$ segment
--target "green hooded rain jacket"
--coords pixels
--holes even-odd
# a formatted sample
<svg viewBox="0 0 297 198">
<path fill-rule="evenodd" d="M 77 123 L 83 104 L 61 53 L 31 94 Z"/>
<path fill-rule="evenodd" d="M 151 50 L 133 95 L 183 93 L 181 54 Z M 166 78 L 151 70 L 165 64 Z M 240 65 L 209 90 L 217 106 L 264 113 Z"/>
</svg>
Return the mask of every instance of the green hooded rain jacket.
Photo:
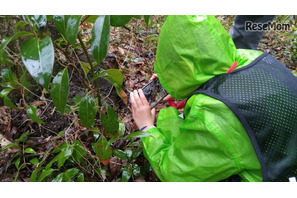
<svg viewBox="0 0 297 198">
<path fill-rule="evenodd" d="M 242 181 L 262 181 L 261 167 L 251 142 L 242 124 L 228 107 L 220 101 L 203 94 L 196 94 L 189 98 L 184 109 L 184 120 L 180 117 L 177 109 L 170 107 L 161 110 L 158 116 L 156 126 L 146 131 L 151 136 L 142 138 L 144 154 L 149 161 L 155 172 L 161 181 L 185 182 L 202 181 L 219 181 L 227 178 L 235 174 L 239 175 Z M 160 34 L 155 65 L 154 69 L 162 85 L 169 94 L 178 99 L 184 99 L 190 96 L 199 86 L 215 76 L 226 72 L 234 62 L 239 62 L 236 69 L 246 66 L 263 53 L 253 50 L 240 50 L 236 48 L 229 34 L 215 17 L 211 16 L 167 16 Z"/>
</svg>

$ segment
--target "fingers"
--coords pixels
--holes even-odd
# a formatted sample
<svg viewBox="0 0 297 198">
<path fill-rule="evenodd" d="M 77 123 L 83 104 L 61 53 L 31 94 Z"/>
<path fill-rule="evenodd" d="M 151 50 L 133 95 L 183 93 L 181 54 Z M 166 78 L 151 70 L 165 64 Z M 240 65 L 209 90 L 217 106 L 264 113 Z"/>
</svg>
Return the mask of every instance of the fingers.
<svg viewBox="0 0 297 198">
<path fill-rule="evenodd" d="M 141 107 L 143 104 L 138 92 L 138 90 L 134 90 L 133 93 L 134 98 L 135 102 L 137 105 L 137 107 Z"/>
<path fill-rule="evenodd" d="M 151 111 L 152 117 L 155 118 L 155 113 L 156 115 L 155 111 L 156 112 L 154 107 Z"/>
<path fill-rule="evenodd" d="M 134 92 L 130 92 L 130 100 L 132 107 L 132 111 L 133 109 L 138 107 L 134 97 Z"/>
<path fill-rule="evenodd" d="M 142 104 L 146 106 L 149 106 L 149 104 L 144 94 L 142 89 L 139 89 L 138 91 Z"/>
<path fill-rule="evenodd" d="M 174 99 L 169 93 L 163 100 L 164 102 L 168 101 L 172 99 Z"/>
<path fill-rule="evenodd" d="M 151 78 L 150 77 L 150 81 L 156 78 L 158 78 L 157 74 L 153 74 Z"/>
</svg>

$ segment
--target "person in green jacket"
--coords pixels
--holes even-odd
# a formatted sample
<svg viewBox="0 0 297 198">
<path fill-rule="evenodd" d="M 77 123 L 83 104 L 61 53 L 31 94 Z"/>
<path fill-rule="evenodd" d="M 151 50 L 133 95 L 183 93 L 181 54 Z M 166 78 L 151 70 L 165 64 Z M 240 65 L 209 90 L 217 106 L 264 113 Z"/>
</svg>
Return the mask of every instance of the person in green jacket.
<svg viewBox="0 0 297 198">
<path fill-rule="evenodd" d="M 188 99 L 185 106 L 182 119 L 178 110 L 172 107 L 161 109 L 155 127 L 155 109 L 151 110 L 142 90 L 134 90 L 130 95 L 133 118 L 139 128 L 151 136 L 142 138 L 144 154 L 149 161 L 159 179 L 163 181 L 183 182 L 202 181 L 219 181 L 224 180 L 234 175 L 238 175 L 241 181 L 257 182 L 266 180 L 266 169 L 263 164 L 267 165 L 268 179 L 274 180 L 270 170 L 270 164 L 265 162 L 267 154 L 261 150 L 264 156 L 264 163 L 258 154 L 257 144 L 251 137 L 242 121 L 234 111 L 222 101 L 205 93 L 192 94 L 204 84 L 212 81 L 215 77 L 224 75 L 232 65 L 236 66 L 235 71 L 243 68 L 261 57 L 265 60 L 263 52 L 254 50 L 236 49 L 231 37 L 215 17 L 211 16 L 167 16 L 160 34 L 154 70 L 165 90 L 176 99 Z"/>
</svg>

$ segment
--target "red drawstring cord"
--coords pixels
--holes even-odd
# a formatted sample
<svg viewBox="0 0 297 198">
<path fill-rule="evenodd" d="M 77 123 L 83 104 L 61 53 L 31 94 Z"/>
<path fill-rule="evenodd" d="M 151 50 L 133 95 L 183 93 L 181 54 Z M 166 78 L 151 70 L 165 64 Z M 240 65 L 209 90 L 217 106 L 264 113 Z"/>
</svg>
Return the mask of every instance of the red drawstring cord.
<svg viewBox="0 0 297 198">
<path fill-rule="evenodd" d="M 179 109 L 184 108 L 185 103 L 187 99 L 182 100 L 178 105 L 175 105 L 174 101 L 173 103 L 173 99 L 170 99 L 168 102 L 170 107 L 175 107 L 173 108 Z M 238 64 L 235 60 L 233 64 L 231 67 L 230 67 L 226 73 L 228 74 L 232 72 L 238 65 Z"/>
<path fill-rule="evenodd" d="M 228 74 L 232 72 L 237 66 L 238 64 L 235 60 L 233 64 L 226 73 Z"/>
</svg>

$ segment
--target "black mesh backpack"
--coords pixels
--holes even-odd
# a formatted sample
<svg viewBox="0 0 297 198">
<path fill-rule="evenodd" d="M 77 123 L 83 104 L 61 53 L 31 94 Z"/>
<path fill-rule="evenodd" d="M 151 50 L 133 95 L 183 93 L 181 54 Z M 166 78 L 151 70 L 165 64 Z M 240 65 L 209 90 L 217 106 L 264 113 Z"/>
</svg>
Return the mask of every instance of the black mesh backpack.
<svg viewBox="0 0 297 198">
<path fill-rule="evenodd" d="M 264 53 L 247 66 L 236 70 L 228 74 L 223 74 L 213 78 L 201 86 L 194 94 L 198 93 L 202 93 L 217 99 L 223 102 L 231 109 L 241 122 L 246 130 L 250 138 L 260 162 L 263 176 L 263 181 L 288 181 L 288 178 L 297 176 L 297 78 L 280 62 L 266 53 Z"/>
</svg>

